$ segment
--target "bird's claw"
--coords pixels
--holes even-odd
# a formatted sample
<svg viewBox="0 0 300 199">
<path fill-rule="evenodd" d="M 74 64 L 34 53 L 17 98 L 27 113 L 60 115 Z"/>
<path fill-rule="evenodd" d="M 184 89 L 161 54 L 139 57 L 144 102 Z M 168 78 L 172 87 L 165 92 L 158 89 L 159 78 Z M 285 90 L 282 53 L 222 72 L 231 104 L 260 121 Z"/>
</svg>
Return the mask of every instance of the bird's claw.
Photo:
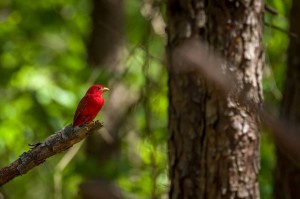
<svg viewBox="0 0 300 199">
<path fill-rule="evenodd" d="M 105 125 L 104 124 L 104 122 L 99 122 L 101 121 L 97 120 L 92 122 L 94 123 L 92 124 L 96 125 L 96 123 L 100 123 L 101 126 Z"/>
<path fill-rule="evenodd" d="M 98 120 L 94 121 L 93 120 L 93 125 L 96 125 L 96 123 L 100 123 L 102 127 L 104 124 L 104 122 L 101 122 Z"/>
<path fill-rule="evenodd" d="M 31 147 L 31 149 L 35 148 L 40 145 L 43 144 L 39 142 L 34 144 L 29 144 L 27 145 Z"/>
<path fill-rule="evenodd" d="M 95 124 L 99 122 L 103 127 L 104 123 L 105 122 L 100 122 L 97 120 L 95 121 L 93 121 L 89 123 L 85 123 L 78 126 L 81 127 L 83 127 L 87 125 L 92 123 L 93 125 L 97 125 Z"/>
</svg>

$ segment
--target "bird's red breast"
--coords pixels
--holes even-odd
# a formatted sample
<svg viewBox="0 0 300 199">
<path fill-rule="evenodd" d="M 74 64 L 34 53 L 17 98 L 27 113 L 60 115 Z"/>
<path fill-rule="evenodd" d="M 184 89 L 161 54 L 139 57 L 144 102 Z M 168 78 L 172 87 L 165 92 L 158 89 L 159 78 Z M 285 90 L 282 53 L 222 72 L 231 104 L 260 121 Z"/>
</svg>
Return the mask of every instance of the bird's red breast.
<svg viewBox="0 0 300 199">
<path fill-rule="evenodd" d="M 73 123 L 73 127 L 82 125 L 88 123 L 92 122 L 97 115 L 99 111 L 100 111 L 104 104 L 104 100 L 102 94 L 104 92 L 110 90 L 100 85 L 94 85 L 89 88 L 84 97 L 80 101 L 75 113 Z"/>
</svg>

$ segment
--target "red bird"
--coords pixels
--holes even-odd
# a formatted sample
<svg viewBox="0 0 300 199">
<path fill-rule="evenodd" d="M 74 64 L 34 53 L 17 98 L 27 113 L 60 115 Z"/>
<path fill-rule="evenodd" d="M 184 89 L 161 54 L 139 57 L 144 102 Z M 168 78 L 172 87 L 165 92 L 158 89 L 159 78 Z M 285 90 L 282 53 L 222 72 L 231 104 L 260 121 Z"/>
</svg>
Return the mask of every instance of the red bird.
<svg viewBox="0 0 300 199">
<path fill-rule="evenodd" d="M 73 127 L 78 126 L 92 122 L 99 112 L 104 104 L 104 100 L 102 96 L 102 92 L 109 91 L 109 89 L 105 87 L 98 84 L 97 84 L 90 87 L 83 98 L 81 100 L 77 108 L 73 121 Z"/>
</svg>

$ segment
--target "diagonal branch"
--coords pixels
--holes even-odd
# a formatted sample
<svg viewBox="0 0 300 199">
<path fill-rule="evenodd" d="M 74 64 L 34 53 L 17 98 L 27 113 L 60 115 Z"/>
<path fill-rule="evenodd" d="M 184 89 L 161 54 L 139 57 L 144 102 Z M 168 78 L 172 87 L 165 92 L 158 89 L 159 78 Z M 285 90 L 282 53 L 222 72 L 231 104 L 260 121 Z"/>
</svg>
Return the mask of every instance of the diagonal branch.
<svg viewBox="0 0 300 199">
<path fill-rule="evenodd" d="M 71 124 L 67 126 L 61 130 L 50 136 L 42 143 L 33 148 L 27 152 L 25 152 L 16 160 L 8 166 L 0 169 L 0 187 L 6 183 L 16 177 L 25 174 L 33 168 L 44 162 L 48 158 L 65 150 L 71 147 L 75 144 L 79 142 L 89 135 L 95 132 L 104 126 L 100 122 L 96 121 L 85 126 L 81 128 L 73 128 Z"/>
</svg>

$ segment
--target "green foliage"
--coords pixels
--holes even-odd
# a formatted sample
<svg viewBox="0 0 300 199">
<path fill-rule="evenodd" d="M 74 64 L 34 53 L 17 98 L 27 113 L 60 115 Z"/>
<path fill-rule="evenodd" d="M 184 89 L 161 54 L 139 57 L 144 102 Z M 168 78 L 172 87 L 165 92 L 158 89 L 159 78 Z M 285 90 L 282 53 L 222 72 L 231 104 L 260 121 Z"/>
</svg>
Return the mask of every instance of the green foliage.
<svg viewBox="0 0 300 199">
<path fill-rule="evenodd" d="M 74 110 L 80 98 L 88 86 L 95 81 L 105 82 L 109 79 L 108 73 L 103 70 L 89 68 L 86 64 L 86 53 L 85 44 L 90 32 L 90 5 L 88 1 L 62 0 L 50 0 L 34 2 L 18 0 L 14 1 L 7 0 L 0 2 L 0 91 L 1 95 L 0 104 L 0 147 L 1 167 L 5 166 L 29 148 L 26 144 L 38 142 L 71 122 Z M 138 105 L 132 114 L 131 124 L 137 124 L 133 127 L 136 140 L 126 140 L 123 144 L 122 157 L 118 166 L 113 162 L 107 162 L 101 169 L 100 173 L 108 178 L 115 178 L 121 187 L 131 195 L 142 196 L 154 195 L 159 196 L 166 192 L 166 186 L 159 186 L 166 183 L 166 151 L 165 147 L 166 129 L 166 75 L 159 60 L 163 56 L 164 43 L 161 37 L 153 35 L 151 39 L 146 37 L 151 31 L 149 20 L 140 13 L 141 2 L 135 1 L 129 1 L 126 5 L 126 29 L 128 37 L 128 50 L 134 52 L 124 59 L 124 64 L 128 66 L 128 71 L 121 80 L 132 89 L 144 93 L 143 99 L 149 98 L 149 93 L 142 90 L 146 82 L 146 76 L 148 76 L 150 85 L 147 89 L 152 90 L 153 97 L 150 101 L 142 100 L 144 104 L 148 104 L 146 112 L 143 105 Z M 59 169 L 60 162 L 67 154 L 62 154 L 49 159 L 46 163 L 23 176 L 15 179 L 4 186 L 3 193 L 12 198 L 74 198 L 78 192 L 78 186 L 84 178 L 83 174 L 88 174 L 88 170 L 97 172 L 100 168 L 94 168 L 93 160 L 88 160 L 84 154 L 84 150 L 80 149 L 72 161 L 63 170 Z M 152 135 L 143 134 L 148 125 L 145 118 L 145 113 L 150 114 Z M 137 186 L 129 180 L 134 178 L 134 182 L 139 182 Z M 134 153 L 136 160 L 128 155 Z M 153 147 L 151 151 L 146 151 L 149 146 Z M 157 58 L 149 59 L 150 55 Z M 149 140 L 147 142 L 141 141 L 145 139 Z M 146 65 L 145 60 L 149 60 Z M 136 134 L 141 134 L 141 138 Z M 131 147 L 132 143 L 136 147 Z"/>
<path fill-rule="evenodd" d="M 277 116 L 280 109 L 280 106 L 284 84 L 286 70 L 287 50 L 289 43 L 289 36 L 286 32 L 280 31 L 268 26 L 265 26 L 264 38 L 263 42 L 264 42 L 266 62 L 264 70 L 263 89 L 264 93 L 265 103 Z M 260 186 L 261 198 L 268 199 L 272 199 L 272 192 L 274 169 L 276 161 L 274 145 L 272 139 L 268 136 L 264 130 L 262 130 L 261 153 L 261 169 L 259 178 Z M 265 3 L 275 9 L 279 14 L 276 16 L 266 12 L 265 17 L 265 22 L 280 28 L 288 32 L 288 28 L 289 20 L 287 16 L 290 8 L 291 1 L 269 0 Z"/>
<path fill-rule="evenodd" d="M 267 132 L 263 132 L 262 137 L 261 158 L 261 169 L 259 179 L 260 187 L 261 197 L 265 199 L 272 199 L 272 190 L 273 183 L 272 185 L 273 180 L 275 161 L 275 151 L 273 141 L 270 137 L 270 136 L 265 133 Z"/>
<path fill-rule="evenodd" d="M 89 30 L 89 4 L 85 1 L 66 0 L 56 1 L 51 0 L 35 2 L 18 0 L 14 1 L 5 0 L 0 2 L 0 44 L 0 91 L 1 95 L 0 104 L 0 147 L 1 167 L 5 166 L 17 158 L 23 152 L 29 149 L 28 143 L 34 143 L 42 140 L 72 121 L 73 112 L 78 101 L 86 88 L 91 82 L 86 81 L 93 71 L 86 67 L 84 38 L 87 38 Z M 53 198 L 55 166 L 63 155 L 58 155 L 50 160 L 45 164 L 23 176 L 17 178 L 4 186 L 3 192 L 11 198 Z M 71 176 L 66 175 L 75 167 L 71 163 L 65 173 L 63 184 L 66 189 L 63 194 L 65 198 L 73 198 L 77 193 L 77 186 L 81 175 L 73 172 Z"/>
<path fill-rule="evenodd" d="M 279 104 L 281 100 L 283 87 L 285 78 L 286 66 L 287 54 L 286 54 L 289 43 L 289 35 L 285 32 L 280 31 L 268 26 L 265 26 L 264 42 L 265 50 L 266 64 L 264 72 L 264 80 L 263 84 L 265 99 L 266 103 L 274 109 L 272 110 L 278 110 Z M 270 14 L 266 11 L 265 20 L 266 23 L 271 24 L 284 30 L 288 32 L 289 19 L 286 17 L 290 7 L 290 1 L 268 0 L 266 4 L 277 10 L 279 14 L 276 16 Z"/>
</svg>

